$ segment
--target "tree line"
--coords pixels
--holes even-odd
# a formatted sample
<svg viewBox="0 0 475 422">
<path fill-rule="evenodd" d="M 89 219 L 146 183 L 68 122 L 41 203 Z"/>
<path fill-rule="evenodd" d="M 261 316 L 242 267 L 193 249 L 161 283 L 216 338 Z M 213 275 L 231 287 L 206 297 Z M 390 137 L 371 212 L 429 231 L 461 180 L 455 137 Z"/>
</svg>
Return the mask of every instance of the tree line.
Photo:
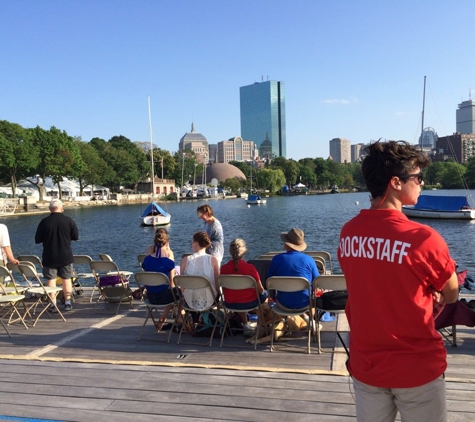
<svg viewBox="0 0 475 422">
<path fill-rule="evenodd" d="M 171 153 L 166 150 L 154 147 L 150 151 L 150 142 L 134 142 L 122 135 L 114 136 L 107 141 L 100 138 L 94 138 L 88 142 L 83 142 L 80 137 L 73 137 L 53 126 L 47 130 L 38 126 L 34 128 L 24 128 L 18 124 L 2 120 L 0 124 L 0 180 L 3 184 L 11 183 L 13 197 L 19 180 L 25 179 L 38 189 L 41 201 L 46 194 L 45 177 L 50 177 L 58 186 L 61 198 L 61 182 L 67 177 L 78 181 L 80 189 L 80 196 L 84 196 L 84 187 L 97 185 L 106 186 L 113 192 L 119 192 L 124 186 L 136 191 L 139 183 L 147 180 L 151 174 L 151 153 L 153 154 L 154 172 L 159 178 L 174 179 L 176 186 L 200 182 L 205 170 L 193 150 Z M 326 189 L 334 185 L 349 189 L 358 189 L 364 186 L 360 163 L 339 164 L 330 159 L 318 158 L 305 158 L 297 161 L 281 157 L 277 157 L 260 169 L 243 162 L 230 162 L 242 171 L 248 180 L 242 181 L 228 179 L 220 185 L 235 192 L 241 189 L 248 190 L 252 179 L 253 188 L 267 190 L 272 193 L 279 191 L 285 185 L 291 187 L 300 183 L 311 189 Z M 424 172 L 426 185 L 439 186 L 445 188 L 464 188 L 464 181 L 469 188 L 475 188 L 475 157 L 471 157 L 467 163 L 461 164 L 451 161 L 432 163 Z"/>
</svg>

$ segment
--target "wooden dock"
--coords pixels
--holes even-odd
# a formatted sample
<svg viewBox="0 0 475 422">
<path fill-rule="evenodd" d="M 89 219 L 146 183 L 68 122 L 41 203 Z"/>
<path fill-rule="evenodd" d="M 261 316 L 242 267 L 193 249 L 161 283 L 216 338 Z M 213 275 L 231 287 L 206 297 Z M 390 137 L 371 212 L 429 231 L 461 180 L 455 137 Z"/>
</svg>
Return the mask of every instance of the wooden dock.
<svg viewBox="0 0 475 422">
<path fill-rule="evenodd" d="M 172 334 L 170 345 L 165 342 L 169 332 L 157 334 L 151 324 L 147 326 L 142 341 L 137 340 L 145 312 L 143 305 L 136 300 L 132 310 L 125 305 L 117 317 L 114 307 L 99 309 L 96 314 L 85 296 L 74 304 L 74 310 L 66 314 L 67 321 L 63 323 L 57 315 L 42 317 L 36 326 L 26 330 L 18 324 L 10 325 L 11 339 L 0 329 L 0 360 L 2 375 L 0 379 L 0 420 L 41 419 L 68 421 L 113 420 L 118 421 L 181 420 L 219 421 L 356 421 L 351 382 L 344 368 L 345 357 L 333 332 L 325 332 L 334 323 L 324 323 L 323 341 L 324 347 L 337 352 L 318 354 L 315 342 L 310 355 L 284 345 L 304 346 L 304 336 L 285 337 L 277 343 L 277 351 L 271 353 L 268 345 L 259 345 L 256 352 L 250 344 L 245 348 L 237 347 L 245 345 L 243 336 L 226 337 L 227 347 L 219 348 L 219 339 L 215 339 L 212 347 L 183 344 L 176 345 L 177 334 Z M 449 421 L 472 421 L 475 417 L 475 332 L 474 328 L 458 327 L 458 348 L 447 343 L 449 369 L 446 374 L 448 394 Z"/>
</svg>

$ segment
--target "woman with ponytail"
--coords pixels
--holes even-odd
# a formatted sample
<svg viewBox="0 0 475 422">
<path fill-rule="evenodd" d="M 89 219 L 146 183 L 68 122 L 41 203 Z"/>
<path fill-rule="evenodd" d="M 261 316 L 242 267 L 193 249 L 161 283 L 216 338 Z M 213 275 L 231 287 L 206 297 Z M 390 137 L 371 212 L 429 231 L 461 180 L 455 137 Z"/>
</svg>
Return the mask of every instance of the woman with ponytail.
<svg viewBox="0 0 475 422">
<path fill-rule="evenodd" d="M 233 274 L 248 275 L 254 278 L 256 282 L 259 295 L 260 303 L 264 303 L 267 299 L 268 295 L 261 282 L 259 274 L 255 266 L 246 262 L 243 258 L 247 250 L 246 245 L 243 239 L 237 238 L 230 242 L 229 252 L 232 259 L 221 267 L 220 273 L 231 275 Z M 230 305 L 234 308 L 248 309 L 258 305 L 258 302 L 255 289 L 235 290 L 223 288 L 223 293 L 226 304 Z M 238 312 L 242 321 L 244 333 L 247 336 L 251 334 L 251 329 L 248 323 L 246 312 Z"/>
</svg>

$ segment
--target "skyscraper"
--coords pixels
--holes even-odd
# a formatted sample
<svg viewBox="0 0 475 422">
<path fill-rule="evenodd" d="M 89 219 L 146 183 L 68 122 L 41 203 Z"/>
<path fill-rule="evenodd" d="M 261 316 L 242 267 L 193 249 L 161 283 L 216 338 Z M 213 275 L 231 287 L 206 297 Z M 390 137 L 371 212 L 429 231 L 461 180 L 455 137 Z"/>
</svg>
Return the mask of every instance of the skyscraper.
<svg viewBox="0 0 475 422">
<path fill-rule="evenodd" d="M 254 141 L 258 149 L 268 136 L 272 146 L 272 155 L 286 157 L 286 132 L 285 109 L 285 86 L 283 82 L 275 81 L 266 81 L 246 86 L 240 88 L 241 138 L 246 141 Z"/>
<path fill-rule="evenodd" d="M 335 138 L 329 141 L 330 150 L 330 154 L 332 158 L 335 162 L 344 164 L 351 162 L 351 143 L 349 140 L 342 138 Z"/>
<path fill-rule="evenodd" d="M 464 134 L 470 134 L 475 133 L 475 101 L 470 99 L 465 101 L 458 105 L 459 108 L 456 111 L 456 132 Z"/>
</svg>

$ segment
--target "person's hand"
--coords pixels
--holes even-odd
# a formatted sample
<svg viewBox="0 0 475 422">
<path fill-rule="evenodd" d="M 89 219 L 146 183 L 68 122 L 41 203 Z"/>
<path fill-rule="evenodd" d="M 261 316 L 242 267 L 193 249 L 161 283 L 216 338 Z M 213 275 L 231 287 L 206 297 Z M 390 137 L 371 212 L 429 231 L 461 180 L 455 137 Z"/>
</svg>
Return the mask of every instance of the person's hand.
<svg viewBox="0 0 475 422">
<path fill-rule="evenodd" d="M 20 261 L 18 259 L 14 258 L 9 261 L 11 262 L 15 265 L 18 265 Z"/>
<path fill-rule="evenodd" d="M 436 304 L 442 304 L 444 299 L 444 298 L 443 294 L 439 291 L 438 291 L 433 288 L 431 288 L 431 292 L 433 299 Z"/>
</svg>

